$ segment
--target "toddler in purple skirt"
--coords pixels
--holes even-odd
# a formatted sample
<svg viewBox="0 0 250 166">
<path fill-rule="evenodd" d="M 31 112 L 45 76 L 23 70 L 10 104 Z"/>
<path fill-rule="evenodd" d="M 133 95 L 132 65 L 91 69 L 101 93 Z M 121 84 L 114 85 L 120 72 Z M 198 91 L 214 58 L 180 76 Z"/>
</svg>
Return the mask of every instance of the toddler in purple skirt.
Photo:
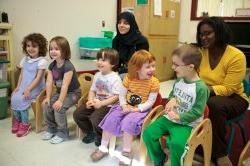
<svg viewBox="0 0 250 166">
<path fill-rule="evenodd" d="M 91 154 L 92 161 L 97 161 L 105 157 L 108 153 L 108 146 L 111 136 L 123 136 L 123 148 L 122 155 L 130 159 L 129 162 L 124 161 L 120 160 L 119 165 L 130 165 L 131 159 L 131 148 L 133 137 L 139 135 L 141 131 L 142 124 L 144 119 L 153 105 L 157 97 L 159 90 L 159 83 L 158 79 L 153 76 L 155 71 L 155 57 L 148 52 L 144 50 L 139 50 L 133 54 L 128 64 L 128 73 L 125 77 L 123 81 L 123 86 L 120 91 L 119 99 L 120 105 L 116 105 L 111 108 L 110 111 L 104 118 L 99 125 L 103 130 L 101 144 L 97 150 Z"/>
</svg>

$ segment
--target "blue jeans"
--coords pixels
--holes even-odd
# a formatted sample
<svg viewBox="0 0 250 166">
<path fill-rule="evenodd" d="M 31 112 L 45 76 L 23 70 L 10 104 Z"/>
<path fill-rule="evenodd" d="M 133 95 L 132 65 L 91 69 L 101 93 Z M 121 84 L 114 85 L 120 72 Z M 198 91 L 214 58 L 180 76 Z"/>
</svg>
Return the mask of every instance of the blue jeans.
<svg viewBox="0 0 250 166">
<path fill-rule="evenodd" d="M 13 110 L 14 117 L 19 121 L 22 123 L 28 123 L 29 120 L 28 115 L 28 110 Z"/>
</svg>

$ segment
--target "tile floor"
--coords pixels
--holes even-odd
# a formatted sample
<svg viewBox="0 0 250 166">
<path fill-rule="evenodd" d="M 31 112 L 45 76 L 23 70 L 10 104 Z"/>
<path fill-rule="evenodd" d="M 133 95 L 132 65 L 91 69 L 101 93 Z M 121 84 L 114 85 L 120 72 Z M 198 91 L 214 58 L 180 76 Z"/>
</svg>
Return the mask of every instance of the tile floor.
<svg viewBox="0 0 250 166">
<path fill-rule="evenodd" d="M 109 166 L 118 165 L 119 160 L 117 157 L 113 157 L 109 156 L 105 158 L 100 162 L 94 163 L 90 160 L 89 156 L 92 151 L 96 148 L 94 144 L 83 144 L 80 139 L 76 138 L 75 131 L 75 126 L 72 118 L 72 112 L 74 111 L 69 111 L 68 117 L 71 117 L 68 121 L 71 133 L 69 134 L 71 135 L 70 140 L 57 145 L 53 145 L 46 141 L 41 141 L 41 133 L 35 133 L 33 129 L 26 137 L 18 138 L 10 132 L 11 125 L 11 121 L 9 117 L 0 121 L 0 166 L 92 166 L 96 165 Z M 173 81 L 162 82 L 160 92 L 163 97 L 167 97 L 172 87 Z M 134 141 L 133 150 L 135 154 L 132 166 L 133 165 L 138 165 L 138 148 L 138 139 Z M 34 120 L 33 113 L 34 112 L 30 111 L 30 121 L 34 127 Z M 119 146 L 116 149 L 120 152 L 121 148 L 119 141 L 118 142 Z"/>
</svg>

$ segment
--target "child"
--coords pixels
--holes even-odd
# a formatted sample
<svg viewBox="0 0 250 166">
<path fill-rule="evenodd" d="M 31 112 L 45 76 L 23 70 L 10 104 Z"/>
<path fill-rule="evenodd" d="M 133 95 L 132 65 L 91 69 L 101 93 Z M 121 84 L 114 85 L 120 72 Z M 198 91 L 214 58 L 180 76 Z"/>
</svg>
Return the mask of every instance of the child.
<svg viewBox="0 0 250 166">
<path fill-rule="evenodd" d="M 112 136 L 112 135 L 119 136 L 123 135 L 123 150 L 122 154 L 125 158 L 129 158 L 129 161 L 120 160 L 120 165 L 129 165 L 131 161 L 131 148 L 133 137 L 139 135 L 141 131 L 142 124 L 144 119 L 148 113 L 155 101 L 159 91 L 159 83 L 158 79 L 153 76 L 155 71 L 155 57 L 148 52 L 144 50 L 139 50 L 133 54 L 128 64 L 128 75 L 126 75 L 123 81 L 124 87 L 121 88 L 119 98 L 120 105 L 114 106 L 111 109 L 111 110 L 105 117 L 99 125 L 103 130 L 101 145 L 96 151 L 91 154 L 92 161 L 97 161 L 101 159 L 109 153 L 107 147 Z"/>
<path fill-rule="evenodd" d="M 28 34 L 22 41 L 22 46 L 23 52 L 27 55 L 21 60 L 20 65 L 21 71 L 16 89 L 13 92 L 11 98 L 11 108 L 13 111 L 13 115 L 14 115 L 12 123 L 12 133 L 16 134 L 17 137 L 21 137 L 27 135 L 31 128 L 31 124 L 29 122 L 28 109 L 31 105 L 31 103 L 44 88 L 45 84 L 44 74 L 47 67 L 47 62 L 45 58 L 47 50 L 47 41 L 43 35 L 38 33 Z"/>
<path fill-rule="evenodd" d="M 57 144 L 62 142 L 69 137 L 69 132 L 67 126 L 67 121 L 66 112 L 71 106 L 77 102 L 81 95 L 80 86 L 75 69 L 73 65 L 69 60 L 71 55 L 70 48 L 68 41 L 64 37 L 58 36 L 53 38 L 50 42 L 49 49 L 49 53 L 50 57 L 54 60 L 49 66 L 46 84 L 46 97 L 43 102 L 42 105 L 44 113 L 45 124 L 48 126 L 47 131 L 43 134 L 42 139 L 45 140 L 50 140 L 50 143 Z M 56 92 L 52 97 L 52 91 L 53 83 L 56 87 Z"/>
<path fill-rule="evenodd" d="M 198 77 L 197 70 L 201 62 L 201 54 L 199 50 L 195 47 L 191 45 L 183 45 L 173 51 L 173 55 L 172 59 L 173 63 L 172 68 L 176 73 L 177 79 L 169 96 L 169 101 L 165 107 L 165 115 L 160 117 L 146 128 L 143 133 L 143 139 L 148 150 L 148 153 L 154 165 L 164 165 L 165 157 L 163 150 L 161 148 L 159 140 L 163 135 L 167 134 L 168 136 L 166 144 L 169 148 L 170 154 L 170 163 L 174 166 L 178 166 L 182 164 L 181 158 L 184 152 L 185 145 L 190 135 L 192 130 L 198 123 L 202 121 L 203 117 L 203 112 L 205 108 L 206 102 L 209 96 L 209 91 L 207 87 L 203 81 Z"/>
<path fill-rule="evenodd" d="M 75 111 L 73 115 L 74 119 L 77 124 L 86 135 L 81 141 L 85 143 L 90 143 L 95 140 L 96 146 L 99 146 L 101 142 L 101 137 L 102 131 L 98 125 L 104 117 L 109 111 L 112 105 L 116 103 L 118 99 L 119 90 L 122 84 L 120 78 L 116 72 L 112 71 L 118 64 L 119 59 L 118 52 L 115 50 L 110 48 L 106 48 L 100 50 L 97 54 L 97 67 L 99 72 L 95 74 L 91 88 L 88 95 L 88 99 L 87 103 L 81 106 Z"/>
</svg>

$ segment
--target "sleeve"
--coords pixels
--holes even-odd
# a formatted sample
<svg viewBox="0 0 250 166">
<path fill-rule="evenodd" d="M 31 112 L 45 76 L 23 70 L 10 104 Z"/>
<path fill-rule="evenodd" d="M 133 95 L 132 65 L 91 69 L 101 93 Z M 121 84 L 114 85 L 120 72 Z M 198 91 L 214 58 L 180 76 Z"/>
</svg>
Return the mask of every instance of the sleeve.
<svg viewBox="0 0 250 166">
<path fill-rule="evenodd" d="M 126 87 L 122 86 L 121 85 L 119 96 L 119 100 L 120 106 L 126 105 L 127 104 L 126 97 L 128 90 Z"/>
<path fill-rule="evenodd" d="M 73 64 L 69 61 L 64 61 L 66 62 L 64 68 L 65 73 L 70 71 L 74 71 L 75 69 Z"/>
<path fill-rule="evenodd" d="M 20 62 L 19 64 L 22 69 L 26 58 L 26 57 L 23 57 Z"/>
<path fill-rule="evenodd" d="M 120 77 L 119 77 L 117 74 L 114 82 L 112 86 L 112 93 L 117 95 L 118 94 L 120 93 L 120 90 L 122 86 L 122 82 Z"/>
<path fill-rule="evenodd" d="M 156 100 L 158 93 L 154 92 L 152 92 L 151 94 L 150 92 L 148 99 L 145 103 L 141 104 L 138 105 L 138 109 L 142 112 L 149 110 L 151 107 L 152 109 L 152 107 Z"/>
<path fill-rule="evenodd" d="M 229 96 L 235 92 L 237 91 L 245 76 L 246 68 L 246 62 L 245 55 L 242 53 L 239 54 L 233 58 L 232 59 L 232 60 L 227 63 L 229 63 L 228 66 L 224 80 L 221 85 L 216 85 L 212 86 L 213 89 L 216 95 L 225 96 Z"/>
<path fill-rule="evenodd" d="M 129 84 L 128 74 L 127 76 L 126 74 L 123 80 L 123 86 L 127 88 L 128 90 Z"/>
<path fill-rule="evenodd" d="M 95 84 L 96 86 L 96 81 L 98 77 L 99 73 L 98 71 L 94 76 L 93 81 L 91 85 L 91 86 L 90 90 L 96 92 L 96 87 Z"/>
<path fill-rule="evenodd" d="M 55 60 L 51 62 L 48 68 L 50 71 L 52 70 L 54 65 L 55 65 Z"/>
<path fill-rule="evenodd" d="M 47 69 L 47 67 L 48 63 L 46 59 L 44 59 L 44 58 L 40 60 L 38 64 L 38 69 Z"/>
<path fill-rule="evenodd" d="M 142 49 L 145 50 L 149 51 L 149 45 L 148 41 L 146 37 L 142 36 L 142 40 L 143 42 L 136 44 L 136 49 L 137 51 Z"/>
<path fill-rule="evenodd" d="M 191 110 L 187 112 L 181 113 L 180 116 L 180 120 L 182 123 L 182 124 L 186 125 L 194 121 L 200 117 L 201 117 L 205 109 L 206 103 L 209 96 L 209 91 L 204 82 L 203 84 L 197 85 L 196 89 L 197 91 L 197 93 L 196 100 Z"/>
</svg>

